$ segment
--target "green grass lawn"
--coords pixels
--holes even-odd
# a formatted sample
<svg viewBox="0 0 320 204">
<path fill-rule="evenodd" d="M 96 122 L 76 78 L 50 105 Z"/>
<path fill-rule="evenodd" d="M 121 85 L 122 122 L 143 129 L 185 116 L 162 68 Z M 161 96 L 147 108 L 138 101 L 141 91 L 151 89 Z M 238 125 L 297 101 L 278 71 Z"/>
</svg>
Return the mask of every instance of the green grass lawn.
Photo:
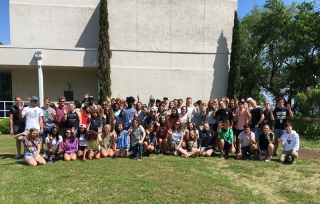
<svg viewBox="0 0 320 204">
<path fill-rule="evenodd" d="M 15 140 L 9 136 L 0 136 L 0 167 L 1 177 L 0 203 L 100 203 L 239 203 L 320 203 L 319 193 L 320 189 L 320 159 L 298 159 L 296 164 L 292 165 L 282 164 L 277 161 L 278 157 L 269 163 L 255 160 L 255 161 L 244 160 L 238 161 L 233 158 L 226 160 L 220 160 L 218 156 L 209 158 L 186 158 L 158 155 L 152 155 L 140 162 L 128 158 L 106 159 L 94 160 L 85 162 L 77 161 L 67 163 L 62 161 L 47 164 L 43 166 L 29 167 L 22 160 L 15 160 L 13 157 L 15 153 Z M 314 143 L 306 140 L 303 145 L 307 146 Z"/>
</svg>

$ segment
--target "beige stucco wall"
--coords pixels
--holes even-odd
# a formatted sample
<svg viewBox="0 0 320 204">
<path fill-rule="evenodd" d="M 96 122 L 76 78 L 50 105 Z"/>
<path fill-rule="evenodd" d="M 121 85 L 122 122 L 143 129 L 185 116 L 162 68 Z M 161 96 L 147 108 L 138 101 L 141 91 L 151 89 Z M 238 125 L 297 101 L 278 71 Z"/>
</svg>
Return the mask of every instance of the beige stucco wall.
<svg viewBox="0 0 320 204">
<path fill-rule="evenodd" d="M 77 68 L 70 68 L 67 70 L 57 69 L 53 67 L 45 67 L 44 65 L 43 70 L 44 92 L 44 96 L 49 96 L 53 101 L 57 101 L 59 96 L 63 95 L 64 91 L 66 91 L 66 84 L 70 85 L 70 91 L 73 91 L 74 95 L 74 99 L 83 100 L 84 94 L 88 92 L 96 98 L 98 97 L 97 81 L 96 76 L 96 69 L 91 69 L 85 68 L 81 69 Z M 26 69 L 23 67 L 19 66 L 12 69 L 12 72 L 13 96 L 18 95 L 22 96 L 24 98 L 31 95 L 38 95 L 38 78 L 37 67 Z"/>
<path fill-rule="evenodd" d="M 229 58 L 231 43 L 234 11 L 237 7 L 237 0 L 109 0 L 109 28 L 111 48 L 114 52 L 111 61 L 112 90 L 115 97 L 119 92 L 123 97 L 138 94 L 145 103 L 151 93 L 156 99 L 167 95 L 170 99 L 177 98 L 184 98 L 191 96 L 196 99 L 220 98 L 226 94 L 229 65 Z M 10 16 L 11 44 L 18 46 L 75 47 L 98 48 L 99 21 L 99 0 L 75 0 L 71 1 L 55 0 L 10 0 Z M 87 66 L 97 67 L 97 52 L 88 55 L 72 51 L 67 56 L 65 51 L 48 51 L 43 58 L 43 63 L 52 66 L 61 67 L 59 66 L 73 67 L 72 64 L 77 67 L 84 66 L 84 62 L 88 61 Z"/>
<path fill-rule="evenodd" d="M 198 99 L 220 98 L 226 94 L 229 65 L 229 56 L 231 45 L 234 12 L 237 8 L 237 0 L 159 0 L 155 1 L 145 0 L 129 0 L 123 1 L 109 0 L 110 47 L 114 50 L 111 62 L 112 66 L 112 88 L 114 95 L 120 93 L 126 96 L 140 94 L 145 102 L 150 94 L 158 98 L 166 96 L 170 99 L 191 97 Z"/>
<path fill-rule="evenodd" d="M 99 0 L 18 0 L 10 0 L 10 35 L 11 45 L 26 46 L 66 47 L 76 47 L 97 48 L 99 43 Z"/>
</svg>

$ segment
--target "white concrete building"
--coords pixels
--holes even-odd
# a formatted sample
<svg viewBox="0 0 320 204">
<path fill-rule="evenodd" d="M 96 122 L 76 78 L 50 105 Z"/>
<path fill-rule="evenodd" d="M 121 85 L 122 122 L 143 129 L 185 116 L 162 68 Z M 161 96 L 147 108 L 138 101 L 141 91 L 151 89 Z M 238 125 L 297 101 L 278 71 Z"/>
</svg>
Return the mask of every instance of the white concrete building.
<svg viewBox="0 0 320 204">
<path fill-rule="evenodd" d="M 112 53 L 111 65 L 112 87 L 113 97 L 120 93 L 122 97 L 139 94 L 142 101 L 146 103 L 150 94 L 157 98 L 166 96 L 170 99 L 191 97 L 195 99 L 201 99 L 220 98 L 226 94 L 234 12 L 237 8 L 237 0 L 109 0 L 108 5 L 110 30 L 109 30 Z M 99 0 L 10 0 L 10 30 L 11 46 L 0 46 L 0 73 L 11 76 L 11 97 L 18 95 L 22 96 L 39 95 L 37 67 L 37 61 L 34 55 L 35 51 L 41 50 L 43 54 L 42 63 L 44 87 L 44 96 L 48 96 L 54 100 L 67 91 L 72 91 L 73 99 L 82 99 L 86 91 L 98 99 L 98 84 L 97 79 L 99 32 Z"/>
</svg>

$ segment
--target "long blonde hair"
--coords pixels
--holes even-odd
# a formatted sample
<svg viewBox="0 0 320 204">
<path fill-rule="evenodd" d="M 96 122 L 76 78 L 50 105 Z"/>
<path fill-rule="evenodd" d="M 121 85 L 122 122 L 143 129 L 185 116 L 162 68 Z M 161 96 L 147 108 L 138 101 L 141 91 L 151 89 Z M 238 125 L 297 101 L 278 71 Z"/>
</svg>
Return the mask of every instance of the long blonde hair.
<svg viewBox="0 0 320 204">
<path fill-rule="evenodd" d="M 35 140 L 39 141 L 37 140 L 40 140 L 40 137 L 37 129 L 36 128 L 32 128 L 29 130 L 29 134 L 26 136 L 29 141 Z M 32 134 L 35 130 L 37 132 L 37 136 L 34 138 L 33 139 Z"/>
</svg>

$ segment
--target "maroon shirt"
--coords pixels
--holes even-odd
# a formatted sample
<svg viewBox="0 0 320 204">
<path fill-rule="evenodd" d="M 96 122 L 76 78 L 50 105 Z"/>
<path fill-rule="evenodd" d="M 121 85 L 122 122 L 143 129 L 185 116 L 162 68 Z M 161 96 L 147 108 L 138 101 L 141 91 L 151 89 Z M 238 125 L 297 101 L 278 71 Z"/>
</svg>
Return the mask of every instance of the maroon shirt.
<svg viewBox="0 0 320 204">
<path fill-rule="evenodd" d="M 65 105 L 64 108 L 61 108 L 60 106 L 57 108 L 53 108 L 56 110 L 56 114 L 57 118 L 55 123 L 57 127 L 61 128 L 65 128 L 67 123 L 68 122 L 64 122 L 63 120 L 64 114 L 64 110 L 68 111 L 67 112 L 69 111 L 69 107 Z"/>
</svg>

